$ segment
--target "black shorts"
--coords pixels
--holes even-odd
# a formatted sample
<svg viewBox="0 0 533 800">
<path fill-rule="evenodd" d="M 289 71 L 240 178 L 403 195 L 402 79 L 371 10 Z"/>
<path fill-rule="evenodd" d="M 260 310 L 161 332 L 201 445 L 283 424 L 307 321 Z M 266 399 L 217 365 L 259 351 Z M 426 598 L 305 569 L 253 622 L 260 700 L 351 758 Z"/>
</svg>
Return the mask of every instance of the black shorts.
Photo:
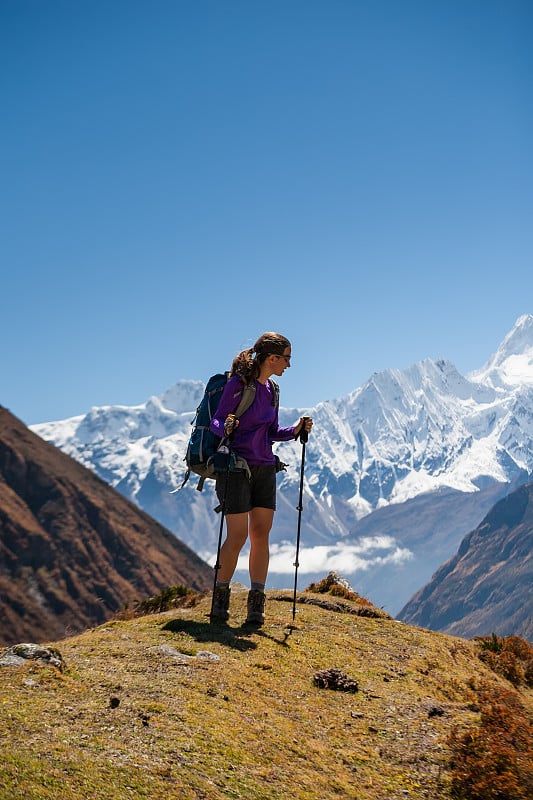
<svg viewBox="0 0 533 800">
<path fill-rule="evenodd" d="M 251 478 L 244 472 L 230 472 L 228 477 L 225 472 L 217 475 L 216 480 L 216 493 L 222 507 L 225 503 L 225 514 L 245 513 L 256 507 L 266 508 L 276 510 L 276 465 L 250 465 Z M 229 480 L 224 504 L 224 496 L 227 476 Z"/>
</svg>

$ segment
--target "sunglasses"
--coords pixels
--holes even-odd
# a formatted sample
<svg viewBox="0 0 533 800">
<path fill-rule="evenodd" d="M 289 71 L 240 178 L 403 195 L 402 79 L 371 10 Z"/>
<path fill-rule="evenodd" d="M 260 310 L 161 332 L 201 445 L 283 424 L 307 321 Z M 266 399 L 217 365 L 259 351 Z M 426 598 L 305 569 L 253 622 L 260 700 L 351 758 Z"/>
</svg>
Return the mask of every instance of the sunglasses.
<svg viewBox="0 0 533 800">
<path fill-rule="evenodd" d="M 291 359 L 291 355 L 280 355 L 275 353 L 271 353 L 268 355 L 273 355 L 277 358 L 283 358 L 288 363 L 290 363 Z"/>
</svg>

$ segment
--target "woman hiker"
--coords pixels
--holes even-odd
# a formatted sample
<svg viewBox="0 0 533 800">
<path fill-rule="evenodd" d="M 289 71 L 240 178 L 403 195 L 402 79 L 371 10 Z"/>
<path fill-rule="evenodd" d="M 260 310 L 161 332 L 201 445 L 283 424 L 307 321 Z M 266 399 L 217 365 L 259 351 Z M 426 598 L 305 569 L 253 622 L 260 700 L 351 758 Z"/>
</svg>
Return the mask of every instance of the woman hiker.
<svg viewBox="0 0 533 800">
<path fill-rule="evenodd" d="M 216 475 L 216 490 L 219 502 L 225 506 L 226 538 L 220 550 L 219 566 L 212 605 L 211 617 L 213 621 L 226 621 L 229 617 L 230 583 L 235 570 L 240 552 L 249 536 L 250 542 L 249 569 L 251 587 L 248 595 L 246 623 L 261 625 L 264 621 L 265 589 L 269 560 L 269 537 L 276 505 L 276 460 L 272 450 L 273 441 L 287 441 L 297 438 L 303 426 L 310 432 L 313 423 L 311 418 L 302 416 L 295 426 L 280 427 L 278 420 L 278 389 L 271 376 L 281 376 L 290 365 L 291 345 L 288 339 L 278 333 L 268 332 L 263 334 L 251 348 L 242 351 L 233 360 L 230 376 L 210 425 L 210 430 L 219 437 L 231 437 L 231 450 L 247 462 L 250 472 L 221 472 Z M 242 394 L 243 382 L 255 384 L 255 400 L 237 421 L 234 415 Z"/>
</svg>

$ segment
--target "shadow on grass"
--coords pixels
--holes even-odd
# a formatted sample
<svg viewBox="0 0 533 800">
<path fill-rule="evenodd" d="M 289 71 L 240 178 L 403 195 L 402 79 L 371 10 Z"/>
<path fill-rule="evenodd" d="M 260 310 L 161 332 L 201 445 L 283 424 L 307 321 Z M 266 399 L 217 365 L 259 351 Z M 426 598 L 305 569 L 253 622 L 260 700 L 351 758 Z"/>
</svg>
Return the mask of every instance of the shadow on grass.
<svg viewBox="0 0 533 800">
<path fill-rule="evenodd" d="M 213 623 L 209 621 L 203 622 L 175 618 L 162 625 L 162 630 L 178 633 L 184 633 L 190 636 L 198 642 L 217 642 L 225 646 L 242 651 L 257 649 L 257 642 L 250 637 L 265 638 L 283 647 L 288 647 L 288 638 L 291 632 L 291 626 L 287 626 L 281 638 L 270 634 L 263 628 L 244 624 L 238 627 L 232 627 L 222 622 Z"/>
<path fill-rule="evenodd" d="M 289 647 L 288 640 L 291 632 L 287 625 L 284 632 L 282 639 L 277 636 L 269 634 L 264 628 L 258 628 L 252 631 L 256 636 L 264 638 L 269 640 L 283 647 Z M 242 629 L 246 631 L 246 628 Z"/>
<path fill-rule="evenodd" d="M 184 633 L 190 636 L 198 642 L 217 642 L 225 646 L 242 651 L 252 650 L 257 648 L 257 643 L 253 641 L 248 637 L 256 631 L 245 627 L 233 628 L 224 623 L 199 622 L 195 621 L 176 618 L 168 621 L 162 626 L 162 630 L 178 633 Z"/>
</svg>

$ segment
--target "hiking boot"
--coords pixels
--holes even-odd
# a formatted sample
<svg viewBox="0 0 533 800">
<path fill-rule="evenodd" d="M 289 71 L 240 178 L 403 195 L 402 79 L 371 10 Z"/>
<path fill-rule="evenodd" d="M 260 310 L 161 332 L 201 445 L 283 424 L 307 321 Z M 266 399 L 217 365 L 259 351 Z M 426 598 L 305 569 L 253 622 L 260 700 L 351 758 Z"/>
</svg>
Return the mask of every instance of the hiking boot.
<svg viewBox="0 0 533 800">
<path fill-rule="evenodd" d="M 230 590 L 229 586 L 220 586 L 216 585 L 214 589 L 212 604 L 212 608 L 210 614 L 211 621 L 227 621 L 229 617 Z"/>
<path fill-rule="evenodd" d="M 247 603 L 247 617 L 244 624 L 262 625 L 264 622 L 264 612 L 266 596 L 264 592 L 259 590 L 250 590 L 248 594 Z"/>
</svg>

